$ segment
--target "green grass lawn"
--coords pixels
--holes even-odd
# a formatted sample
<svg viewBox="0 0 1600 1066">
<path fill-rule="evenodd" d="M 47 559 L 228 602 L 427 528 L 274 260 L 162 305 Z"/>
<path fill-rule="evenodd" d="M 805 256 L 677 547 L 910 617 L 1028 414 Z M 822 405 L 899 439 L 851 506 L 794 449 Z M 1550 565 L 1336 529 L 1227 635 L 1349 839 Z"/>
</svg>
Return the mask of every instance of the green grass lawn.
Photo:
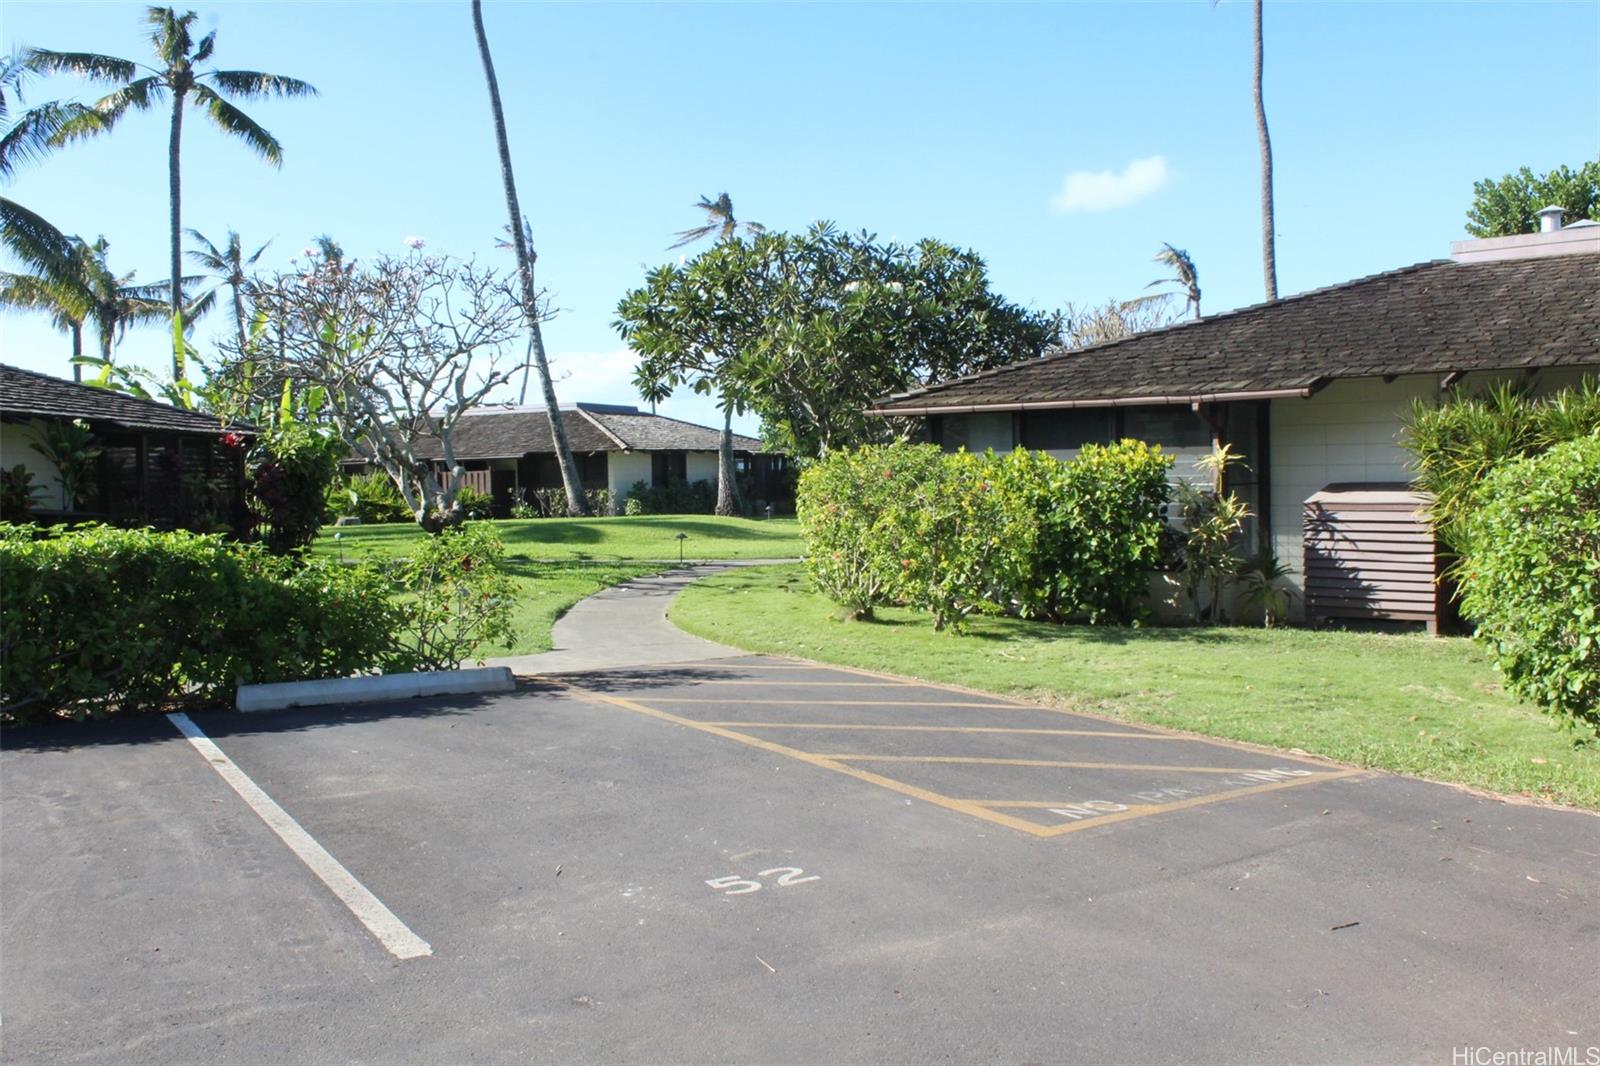
<svg viewBox="0 0 1600 1066">
<path fill-rule="evenodd" d="M 662 568 L 659 564 L 567 561 L 549 563 L 508 560 L 503 566 L 517 583 L 518 589 L 513 619 L 514 641 L 506 646 L 483 646 L 477 654 L 483 657 L 530 654 L 552 648 L 551 632 L 554 622 L 574 604 L 592 594 L 633 578 L 659 572 Z"/>
<path fill-rule="evenodd" d="M 505 520 L 490 523 L 506 546 L 505 568 L 519 585 L 514 620 L 516 639 L 508 646 L 485 646 L 478 651 L 482 657 L 534 653 L 551 648 L 551 628 L 556 619 L 579 600 L 620 582 L 663 570 L 662 561 L 678 561 L 678 531 L 688 534 L 683 546 L 686 561 L 799 557 L 802 547 L 794 519 L 751 520 L 698 516 L 647 516 L 588 519 Z M 423 534 L 413 523 L 324 528 L 312 547 L 316 556 L 354 560 L 403 557 Z"/>
<path fill-rule="evenodd" d="M 1066 627 L 1001 618 L 978 618 L 965 636 L 934 633 L 927 616 L 900 609 L 881 610 L 877 622 L 842 622 L 834 605 L 810 589 L 799 565 L 729 571 L 690 586 L 671 607 L 672 620 L 691 633 L 751 651 L 787 655 L 949 683 L 1072 709 L 1321 755 L 1340 761 L 1600 810 L 1600 742 L 1577 746 L 1546 717 L 1506 697 L 1481 651 L 1468 640 L 1408 634 L 1301 630 Z"/>
<path fill-rule="evenodd" d="M 624 562 L 639 561 L 677 561 L 680 555 L 676 533 L 686 533 L 682 554 L 688 561 L 797 558 L 803 553 L 797 522 L 792 519 L 761 520 L 689 515 L 559 519 L 503 520 L 489 522 L 504 542 L 508 556 L 528 559 Z M 318 555 L 354 558 L 405 555 L 409 545 L 424 534 L 413 523 L 324 528 L 312 548 Z"/>
</svg>

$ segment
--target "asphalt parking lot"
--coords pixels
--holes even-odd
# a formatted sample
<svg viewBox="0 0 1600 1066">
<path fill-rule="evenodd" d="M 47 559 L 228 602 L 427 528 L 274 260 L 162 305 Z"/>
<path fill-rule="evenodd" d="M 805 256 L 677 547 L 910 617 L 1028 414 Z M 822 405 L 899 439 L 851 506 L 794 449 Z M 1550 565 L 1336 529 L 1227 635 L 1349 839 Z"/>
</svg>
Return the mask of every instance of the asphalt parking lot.
<svg viewBox="0 0 1600 1066">
<path fill-rule="evenodd" d="M 243 716 L 217 713 L 7 735 L 0 759 L 0 1052 L 8 1062 L 960 1061 L 1451 1062 L 1457 1048 L 1579 1048 L 1599 1044 L 1600 818 L 1504 802 L 1446 787 L 921 684 L 776 659 L 738 657 L 533 680 L 504 697 Z"/>
</svg>

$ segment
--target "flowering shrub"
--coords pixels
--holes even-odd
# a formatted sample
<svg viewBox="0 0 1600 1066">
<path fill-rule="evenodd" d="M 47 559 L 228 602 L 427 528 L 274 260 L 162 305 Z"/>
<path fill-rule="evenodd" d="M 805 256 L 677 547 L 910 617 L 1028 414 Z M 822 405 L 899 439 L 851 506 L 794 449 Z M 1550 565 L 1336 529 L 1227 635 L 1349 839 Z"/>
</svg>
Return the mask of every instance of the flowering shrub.
<svg viewBox="0 0 1600 1066">
<path fill-rule="evenodd" d="M 1464 510 L 1461 525 L 1465 555 L 1458 570 L 1462 613 L 1476 624 L 1477 637 L 1490 647 L 1511 691 L 1539 705 L 1569 727 L 1583 723 L 1600 731 L 1600 435 L 1557 445 L 1536 457 L 1517 460 L 1495 467 L 1475 493 L 1475 507 Z"/>
<path fill-rule="evenodd" d="M 452 669 L 471 658 L 483 643 L 509 643 L 512 637 L 511 619 L 516 590 L 514 582 L 499 568 L 503 557 L 503 544 L 487 526 L 467 525 L 445 529 L 437 535 L 420 538 L 409 559 L 398 564 L 392 578 L 407 598 L 403 605 L 408 647 L 418 669 Z"/>
</svg>

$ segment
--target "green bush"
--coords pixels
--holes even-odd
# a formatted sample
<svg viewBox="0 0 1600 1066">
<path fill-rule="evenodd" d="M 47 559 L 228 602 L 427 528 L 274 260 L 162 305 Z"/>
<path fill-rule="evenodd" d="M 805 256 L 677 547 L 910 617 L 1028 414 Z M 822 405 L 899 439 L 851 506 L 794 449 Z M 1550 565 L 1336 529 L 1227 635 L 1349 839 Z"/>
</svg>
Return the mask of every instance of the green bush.
<svg viewBox="0 0 1600 1066">
<path fill-rule="evenodd" d="M 1461 529 L 1465 555 L 1459 570 L 1462 613 L 1476 624 L 1477 636 L 1490 647 L 1511 692 L 1539 705 L 1570 727 L 1581 723 L 1600 731 L 1600 435 L 1557 445 L 1540 456 L 1504 463 L 1491 472 L 1473 497 L 1474 506 L 1464 512 Z"/>
<path fill-rule="evenodd" d="M 336 482 L 328 489 L 326 522 L 345 516 L 355 516 L 364 524 L 376 524 L 415 521 L 414 516 L 391 477 L 380 471 L 353 476 L 342 482 Z"/>
<path fill-rule="evenodd" d="M 884 525 L 905 489 L 931 477 L 943 460 L 937 446 L 904 443 L 831 452 L 826 459 L 808 466 L 800 475 L 795 510 L 806 545 L 806 568 L 815 587 L 857 619 L 871 617 L 874 607 L 889 602 L 903 583 L 897 556 Z"/>
<path fill-rule="evenodd" d="M 492 495 L 478 490 L 468 485 L 462 485 L 456 495 L 456 503 L 467 518 L 479 520 L 493 518 L 494 501 Z"/>
<path fill-rule="evenodd" d="M 1041 523 L 1038 546 L 1019 597 L 1038 612 L 1059 620 L 1081 618 L 1093 624 L 1131 621 L 1138 600 L 1147 594 L 1149 574 L 1159 562 L 1166 525 L 1162 512 L 1170 493 L 1168 474 L 1174 460 L 1159 448 L 1134 439 L 1107 446 L 1088 444 L 1070 462 L 1062 463 L 1042 454 L 1020 450 L 997 460 L 1015 492 L 1026 494 Z"/>
<path fill-rule="evenodd" d="M 1070 464 L 1024 449 L 1001 455 L 945 454 L 933 445 L 900 444 L 835 453 L 801 473 L 796 509 L 807 544 L 807 568 L 816 587 L 857 617 L 868 617 L 876 604 L 904 603 L 930 612 L 936 628 L 959 627 L 963 618 L 978 611 L 1006 611 L 1034 617 L 1084 618 L 1094 623 L 1129 619 L 1160 554 L 1170 457 L 1138 441 L 1088 447 Z"/>
<path fill-rule="evenodd" d="M 664 485 L 652 486 L 641 480 L 632 484 L 627 495 L 627 501 L 637 500 L 641 509 L 637 513 L 648 515 L 691 514 L 713 514 L 716 502 L 716 487 L 712 482 L 701 480 L 689 483 L 682 479 L 671 479 Z"/>
<path fill-rule="evenodd" d="M 453 669 L 472 657 L 482 643 L 510 644 L 512 637 L 511 620 L 517 586 L 500 568 L 504 546 L 489 527 L 465 524 L 419 540 L 409 559 L 399 562 L 394 577 L 397 587 L 408 594 L 403 607 L 409 648 L 419 669 Z"/>
<path fill-rule="evenodd" d="M 1435 497 L 1430 510 L 1436 530 L 1446 545 L 1459 554 L 1464 551 L 1462 521 L 1474 507 L 1474 494 L 1487 475 L 1500 463 L 1541 453 L 1554 445 L 1600 433 L 1600 383 L 1590 377 L 1576 386 L 1541 397 L 1530 397 L 1524 390 L 1505 384 L 1496 385 L 1481 396 L 1455 395 L 1436 407 L 1418 400 L 1402 435 L 1402 443 L 1413 455 L 1417 486 Z"/>
<path fill-rule="evenodd" d="M 409 667 L 410 657 L 392 641 L 404 618 L 390 598 L 388 579 L 376 569 L 313 561 L 302 565 L 269 555 L 259 547 L 224 543 L 221 537 L 88 526 L 51 535 L 31 527 L 0 527 L 0 715 L 16 724 L 68 714 L 77 718 L 166 707 L 173 704 L 229 702 L 236 684 L 348 675 L 358 672 Z"/>
<path fill-rule="evenodd" d="M 1023 596 L 1028 577 L 1033 570 L 1040 524 L 1034 498 L 1008 489 L 1001 466 L 1009 460 L 962 452 L 938 455 L 919 477 L 897 477 L 900 486 L 888 511 L 878 525 L 876 551 L 889 551 L 886 569 L 897 578 L 890 584 L 900 601 L 931 614 L 935 630 L 961 629 L 962 620 L 970 614 L 1009 606 Z"/>
</svg>

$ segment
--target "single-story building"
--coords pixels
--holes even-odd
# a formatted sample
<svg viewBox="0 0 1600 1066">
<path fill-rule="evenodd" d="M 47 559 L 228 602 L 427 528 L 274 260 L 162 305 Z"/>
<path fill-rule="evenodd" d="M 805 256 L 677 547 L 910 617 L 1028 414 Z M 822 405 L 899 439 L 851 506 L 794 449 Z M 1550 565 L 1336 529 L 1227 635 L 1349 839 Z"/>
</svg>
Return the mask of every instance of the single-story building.
<svg viewBox="0 0 1600 1066">
<path fill-rule="evenodd" d="M 198 531 L 245 530 L 249 523 L 244 497 L 244 444 L 250 430 L 227 426 L 209 415 L 0 364 L 0 467 L 9 472 L 19 465 L 32 475 L 32 485 L 39 490 L 28 518 L 37 522 L 100 521 L 118 525 L 192 529 Z M 69 498 L 60 465 L 48 455 L 52 426 L 61 427 L 80 422 L 86 430 L 75 498 Z"/>
<path fill-rule="evenodd" d="M 615 508 L 620 509 L 636 482 L 659 488 L 675 481 L 716 483 L 720 430 L 642 411 L 634 406 L 583 402 L 561 406 L 562 423 L 586 490 L 609 490 Z M 454 456 L 467 473 L 467 484 L 493 495 L 502 513 L 530 490 L 562 488 L 547 411 L 541 407 L 484 407 L 464 415 L 451 436 Z M 787 457 L 763 451 L 760 440 L 735 433 L 733 443 L 737 470 L 748 477 L 752 498 L 782 506 L 791 503 Z M 436 437 L 418 442 L 418 457 L 442 461 L 442 448 Z"/>
<path fill-rule="evenodd" d="M 1228 480 L 1258 517 L 1247 531 L 1249 548 L 1269 548 L 1293 573 L 1297 609 L 1304 606 L 1307 500 L 1333 484 L 1401 492 L 1413 477 L 1398 435 L 1416 400 L 1435 403 L 1456 386 L 1471 390 L 1509 379 L 1546 392 L 1600 372 L 1600 225 L 1584 222 L 1561 229 L 1558 216 L 1542 233 L 1453 243 L 1451 256 L 1078 350 L 1066 350 L 880 399 L 871 408 L 879 415 L 919 419 L 926 438 L 952 450 L 1035 448 L 1067 459 L 1083 444 L 1132 437 L 1161 445 L 1178 456 L 1175 473 L 1193 475 L 1193 460 L 1226 442 L 1247 460 Z M 1378 521 L 1366 509 L 1370 494 L 1349 505 L 1365 521 Z"/>
</svg>

